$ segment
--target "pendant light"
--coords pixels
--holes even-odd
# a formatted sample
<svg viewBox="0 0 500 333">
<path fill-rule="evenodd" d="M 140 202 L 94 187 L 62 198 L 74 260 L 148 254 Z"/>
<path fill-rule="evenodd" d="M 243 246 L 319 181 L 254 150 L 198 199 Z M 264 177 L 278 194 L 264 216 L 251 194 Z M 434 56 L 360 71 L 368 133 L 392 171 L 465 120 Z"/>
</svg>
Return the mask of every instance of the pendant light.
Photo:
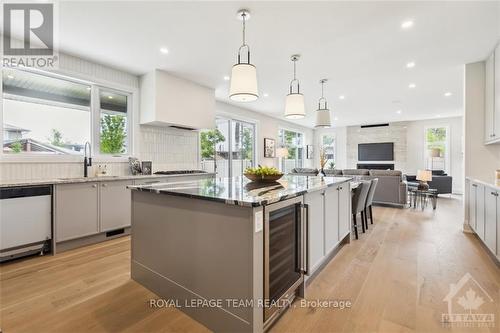
<svg viewBox="0 0 500 333">
<path fill-rule="evenodd" d="M 258 93 L 256 67 L 250 63 L 250 47 L 246 44 L 245 27 L 246 21 L 250 18 L 250 14 L 248 10 L 244 9 L 237 12 L 238 18 L 242 20 L 242 44 L 238 50 L 237 63 L 232 67 L 230 87 L 230 99 L 239 102 L 247 102 L 254 101 L 259 98 Z M 242 61 L 241 53 L 245 48 L 247 51 L 247 55 L 246 62 Z"/>
<path fill-rule="evenodd" d="M 294 66 L 294 72 L 292 81 L 290 83 L 289 89 L 289 93 L 286 97 L 285 104 L 285 117 L 289 119 L 300 119 L 305 117 L 305 113 L 304 96 L 300 92 L 300 83 L 296 76 L 296 63 L 299 59 L 301 55 L 292 55 L 291 60 Z M 297 92 L 293 92 L 293 86 L 295 82 L 297 86 Z"/>
<path fill-rule="evenodd" d="M 327 106 L 327 101 L 325 97 L 324 99 L 324 85 L 327 81 L 327 79 L 322 79 L 321 81 L 320 79 L 321 89 L 321 97 L 319 100 L 318 104 L 318 108 L 316 112 L 316 122 L 315 127 L 318 128 L 330 128 L 331 126 L 331 120 L 330 111 Z M 324 105 L 322 107 L 322 103 L 323 101 Z"/>
</svg>

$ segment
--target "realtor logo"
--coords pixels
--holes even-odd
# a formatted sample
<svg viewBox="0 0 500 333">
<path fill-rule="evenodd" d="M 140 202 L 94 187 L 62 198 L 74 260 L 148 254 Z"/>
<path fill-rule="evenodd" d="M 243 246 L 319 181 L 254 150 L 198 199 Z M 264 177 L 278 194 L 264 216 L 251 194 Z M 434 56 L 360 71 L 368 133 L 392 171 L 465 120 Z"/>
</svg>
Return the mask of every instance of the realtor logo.
<svg viewBox="0 0 500 333">
<path fill-rule="evenodd" d="M 3 19 L 3 52 L 2 65 L 11 67 L 24 66 L 22 67 L 55 68 L 58 59 L 55 45 L 55 19 L 54 15 L 55 3 L 4 3 L 2 7 L 3 11 L 2 17 Z"/>
<path fill-rule="evenodd" d="M 442 322 L 443 326 L 452 327 L 495 327 L 494 301 L 482 286 L 473 278 L 471 274 L 467 273 L 455 284 L 450 284 L 450 289 L 443 301 L 448 303 L 448 313 L 442 313 Z"/>
</svg>

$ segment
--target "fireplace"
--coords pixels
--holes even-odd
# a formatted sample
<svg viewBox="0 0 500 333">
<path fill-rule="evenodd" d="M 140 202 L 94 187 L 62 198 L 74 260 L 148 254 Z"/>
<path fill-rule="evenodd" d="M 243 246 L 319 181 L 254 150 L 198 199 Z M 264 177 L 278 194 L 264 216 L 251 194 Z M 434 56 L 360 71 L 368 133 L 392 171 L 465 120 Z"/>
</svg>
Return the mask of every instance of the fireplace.
<svg viewBox="0 0 500 333">
<path fill-rule="evenodd" d="M 382 163 L 358 163 L 357 165 L 357 169 L 365 169 L 384 170 L 394 170 L 394 164 Z"/>
</svg>

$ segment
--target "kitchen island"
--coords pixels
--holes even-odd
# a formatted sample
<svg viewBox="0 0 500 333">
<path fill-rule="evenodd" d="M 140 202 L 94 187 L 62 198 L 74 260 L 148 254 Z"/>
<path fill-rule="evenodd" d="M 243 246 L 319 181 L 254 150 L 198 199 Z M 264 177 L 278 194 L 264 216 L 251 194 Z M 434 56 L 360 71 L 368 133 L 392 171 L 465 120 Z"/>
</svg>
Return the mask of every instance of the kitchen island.
<svg viewBox="0 0 500 333">
<path fill-rule="evenodd" d="M 296 296 L 304 297 L 307 280 L 322 268 L 342 244 L 350 240 L 350 178 L 334 177 L 285 176 L 276 183 L 257 184 L 241 177 L 201 179 L 194 181 L 128 187 L 132 190 L 132 248 L 131 269 L 132 278 L 159 296 L 162 306 L 175 306 L 212 330 L 219 332 L 262 332 L 272 324 Z M 156 300 L 152 300 L 153 306 L 158 305 Z"/>
</svg>

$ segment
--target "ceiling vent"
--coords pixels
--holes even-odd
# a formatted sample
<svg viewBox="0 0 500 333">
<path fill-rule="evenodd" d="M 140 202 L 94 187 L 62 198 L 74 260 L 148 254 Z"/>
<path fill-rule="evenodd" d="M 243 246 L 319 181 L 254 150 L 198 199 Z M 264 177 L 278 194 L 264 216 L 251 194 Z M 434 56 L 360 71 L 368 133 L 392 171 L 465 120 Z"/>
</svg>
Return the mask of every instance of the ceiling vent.
<svg viewBox="0 0 500 333">
<path fill-rule="evenodd" d="M 388 127 L 389 125 L 389 123 L 384 123 L 386 124 L 378 124 L 366 125 L 362 125 L 361 128 L 367 128 L 382 127 Z"/>
</svg>

